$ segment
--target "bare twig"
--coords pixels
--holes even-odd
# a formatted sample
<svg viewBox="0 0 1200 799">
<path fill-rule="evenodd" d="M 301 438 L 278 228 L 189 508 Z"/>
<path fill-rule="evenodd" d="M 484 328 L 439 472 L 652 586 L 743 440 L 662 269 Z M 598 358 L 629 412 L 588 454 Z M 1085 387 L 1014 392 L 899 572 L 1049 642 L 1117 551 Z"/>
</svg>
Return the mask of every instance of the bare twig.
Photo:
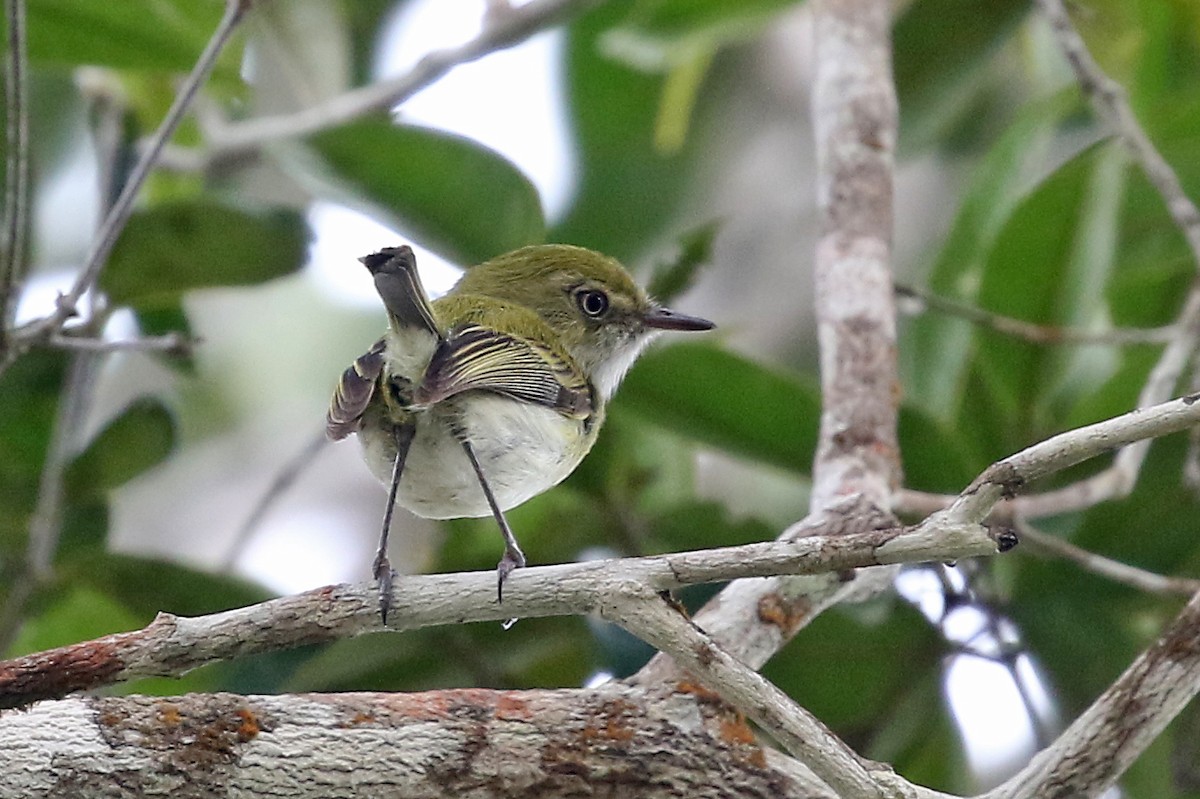
<svg viewBox="0 0 1200 799">
<path fill-rule="evenodd" d="M 173 134 L 250 5 L 250 0 L 227 0 L 225 14 L 188 77 L 183 83 L 164 119 L 138 160 L 99 229 L 80 273 L 67 293 L 59 297 L 55 312 L 27 327 L 21 342 L 22 347 L 13 346 L 9 355 L 16 356 L 18 351 L 52 335 L 73 315 L 82 296 L 94 286 L 119 235 L 133 210 L 134 200 L 167 141 Z M 11 358 L 0 362 L 0 374 L 11 362 Z"/>
<path fill-rule="evenodd" d="M 1003 547 L 983 528 L 972 525 L 956 528 L 940 523 L 838 536 L 840 520 L 832 519 L 826 527 L 815 526 L 810 537 L 711 550 L 527 568 L 515 571 L 506 584 L 503 605 L 497 603 L 494 572 L 402 576 L 395 580 L 388 629 L 401 630 L 474 621 L 502 621 L 512 617 L 532 618 L 592 612 L 621 592 L 667 591 L 694 584 L 781 574 L 811 574 L 877 565 L 991 555 Z M 147 628 L 0 663 L 0 709 L 144 676 L 178 676 L 209 662 L 349 637 L 380 630 L 377 587 L 372 583 L 328 587 L 195 619 L 162 614 Z"/>
<path fill-rule="evenodd" d="M 1148 178 L 1165 200 L 1169 213 L 1187 240 L 1198 268 L 1200 268 L 1200 212 L 1185 192 L 1175 172 L 1154 145 L 1139 123 L 1128 102 L 1124 88 L 1104 73 L 1091 55 L 1073 24 L 1062 0 L 1038 0 L 1041 10 L 1049 22 L 1059 45 L 1071 66 L 1082 89 L 1100 115 L 1106 119 L 1126 143 Z"/>
<path fill-rule="evenodd" d="M 896 284 L 895 290 L 898 297 L 914 299 L 921 307 L 914 313 L 921 313 L 927 308 L 960 318 L 1003 334 L 1014 336 L 1033 343 L 1045 344 L 1110 345 L 1118 346 L 1163 343 L 1169 341 L 1175 334 L 1175 325 L 1144 329 L 1125 328 L 1091 331 L 1067 327 L 1044 325 L 1013 318 L 987 311 L 978 307 L 934 294 L 924 289 Z"/>
<path fill-rule="evenodd" d="M 353 121 L 372 112 L 385 111 L 401 103 L 440 78 L 454 68 L 515 45 L 573 13 L 579 13 L 596 4 L 600 0 L 533 0 L 521 6 L 508 8 L 497 14 L 494 7 L 487 14 L 480 34 L 464 44 L 429 53 L 404 75 L 349 91 L 317 105 L 294 113 L 257 118 L 220 127 L 210 127 L 210 158 L 240 156 L 265 144 L 285 138 L 303 136 Z"/>
<path fill-rule="evenodd" d="M 1015 527 L 1021 542 L 1029 546 L 1031 551 L 1066 559 L 1097 575 L 1142 591 L 1159 594 L 1190 597 L 1200 591 L 1200 580 L 1164 576 L 1105 557 L 1076 546 L 1060 538 L 1044 533 L 1021 519 L 1015 519 Z"/>
<path fill-rule="evenodd" d="M 263 520 L 279 498 L 286 492 L 312 463 L 317 455 L 328 440 L 323 429 L 315 434 L 296 455 L 286 462 L 263 493 L 235 535 L 233 542 L 222 560 L 222 571 L 230 571 L 237 562 Z"/>
<path fill-rule="evenodd" d="M 8 348 L 7 336 L 14 317 L 21 275 L 24 270 L 25 238 L 29 200 L 29 114 L 27 94 L 26 10 L 24 0 L 5 0 L 8 35 L 5 81 L 6 115 L 6 166 L 4 204 L 4 244 L 0 259 L 0 355 Z"/>
<path fill-rule="evenodd" d="M 47 342 L 48 346 L 66 350 L 96 353 L 109 353 L 127 351 L 139 351 L 160 352 L 173 356 L 187 356 L 192 354 L 197 340 L 178 332 L 173 332 L 157 336 L 146 336 L 130 339 L 107 339 L 66 334 L 60 332 L 51 335 Z"/>
</svg>

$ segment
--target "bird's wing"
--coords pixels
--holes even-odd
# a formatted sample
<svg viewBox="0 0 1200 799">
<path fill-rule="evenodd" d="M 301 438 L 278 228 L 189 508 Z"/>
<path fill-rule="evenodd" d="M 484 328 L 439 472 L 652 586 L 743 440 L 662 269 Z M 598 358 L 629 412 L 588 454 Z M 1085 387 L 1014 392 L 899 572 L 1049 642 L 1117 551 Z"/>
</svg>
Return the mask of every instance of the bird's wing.
<svg viewBox="0 0 1200 799">
<path fill-rule="evenodd" d="M 436 350 L 414 395 L 414 402 L 429 405 L 466 391 L 475 390 L 488 391 L 518 400 L 551 408 L 568 417 L 585 418 L 591 415 L 593 408 L 591 389 L 585 376 L 576 364 L 567 357 L 538 342 L 511 336 L 480 324 L 468 323 L 454 329 Z"/>
<path fill-rule="evenodd" d="M 391 316 L 394 328 L 399 332 L 406 328 L 424 329 L 439 339 L 443 338 L 427 295 L 420 280 L 414 254 L 408 245 L 392 248 L 386 248 L 359 259 L 373 275 L 375 287 Z"/>
<path fill-rule="evenodd" d="M 379 339 L 368 352 L 356 359 L 352 365 L 343 372 L 331 401 L 326 420 L 326 435 L 333 440 L 340 440 L 359 429 L 362 417 L 373 396 L 384 366 L 385 339 Z"/>
</svg>

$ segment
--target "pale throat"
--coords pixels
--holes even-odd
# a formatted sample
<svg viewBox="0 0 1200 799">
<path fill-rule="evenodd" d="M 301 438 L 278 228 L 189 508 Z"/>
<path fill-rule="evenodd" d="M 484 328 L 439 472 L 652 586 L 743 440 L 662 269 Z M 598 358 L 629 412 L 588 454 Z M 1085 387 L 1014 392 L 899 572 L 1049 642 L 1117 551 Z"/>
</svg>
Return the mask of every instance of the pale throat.
<svg viewBox="0 0 1200 799">
<path fill-rule="evenodd" d="M 577 359 L 588 372 L 593 383 L 603 401 L 607 402 L 616 391 L 625 375 L 643 351 L 657 336 L 657 332 L 642 333 L 631 340 L 624 342 L 605 356 L 594 358 L 581 357 Z"/>
</svg>

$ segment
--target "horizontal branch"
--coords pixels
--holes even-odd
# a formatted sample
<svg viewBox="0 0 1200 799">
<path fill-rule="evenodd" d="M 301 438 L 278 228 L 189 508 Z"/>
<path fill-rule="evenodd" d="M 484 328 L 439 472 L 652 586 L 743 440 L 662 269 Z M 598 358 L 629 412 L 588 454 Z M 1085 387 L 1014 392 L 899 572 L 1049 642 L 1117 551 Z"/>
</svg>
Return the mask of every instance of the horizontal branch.
<svg viewBox="0 0 1200 799">
<path fill-rule="evenodd" d="M 606 560 L 518 569 L 506 583 L 503 605 L 497 603 L 494 572 L 482 572 L 405 576 L 395 582 L 388 627 L 396 631 L 448 624 L 588 613 L 635 585 L 639 591 L 667 591 L 693 584 L 784 574 L 810 574 L 886 564 L 946 560 L 992 554 L 1011 543 L 998 544 L 983 527 L 939 524 L 844 535 L 816 535 L 790 540 L 656 556 Z M 372 583 L 326 587 L 208 616 L 189 618 L 162 613 L 146 628 L 0 662 L 0 708 L 22 706 L 33 701 L 147 676 L 179 676 L 205 663 L 355 636 L 384 629 L 379 621 L 377 596 Z"/>
<path fill-rule="evenodd" d="M 601 795 L 649 799 L 716 799 L 720 797 L 836 799 L 835 795 L 795 761 L 760 745 L 747 723 L 700 688 L 684 684 L 643 691 L 613 683 L 596 689 L 505 691 L 473 689 L 406 694 L 360 693 L 255 696 L 196 694 L 174 697 L 77 697 L 0 715 L 1 799 L 251 796 L 286 796 L 292 799 L 418 796 L 427 798 L 537 796 L 543 799 Z"/>
</svg>

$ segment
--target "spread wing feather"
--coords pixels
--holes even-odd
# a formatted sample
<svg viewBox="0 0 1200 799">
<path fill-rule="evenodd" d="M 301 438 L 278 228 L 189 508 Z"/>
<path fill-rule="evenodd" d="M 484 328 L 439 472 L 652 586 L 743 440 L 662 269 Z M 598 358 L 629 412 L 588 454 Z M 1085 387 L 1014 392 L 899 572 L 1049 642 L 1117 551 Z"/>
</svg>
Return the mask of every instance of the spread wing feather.
<svg viewBox="0 0 1200 799">
<path fill-rule="evenodd" d="M 414 327 L 424 329 L 442 339 L 441 333 L 417 269 L 415 257 L 410 247 L 406 245 L 396 248 L 386 248 L 360 259 L 373 276 L 375 286 L 389 313 L 396 328 Z"/>
<path fill-rule="evenodd" d="M 544 406 L 574 418 L 587 418 L 593 411 L 591 391 L 586 378 L 575 364 L 566 357 L 539 343 L 521 338 L 516 338 L 479 324 L 467 324 L 454 329 L 435 352 L 413 399 L 420 404 L 432 404 L 465 391 L 476 390 L 490 391 L 516 400 Z"/>
<path fill-rule="evenodd" d="M 361 356 L 341 375 L 327 414 L 326 433 L 331 440 L 341 440 L 359 429 L 362 416 L 371 401 L 383 370 L 385 341 L 381 338 L 368 352 Z"/>
</svg>

